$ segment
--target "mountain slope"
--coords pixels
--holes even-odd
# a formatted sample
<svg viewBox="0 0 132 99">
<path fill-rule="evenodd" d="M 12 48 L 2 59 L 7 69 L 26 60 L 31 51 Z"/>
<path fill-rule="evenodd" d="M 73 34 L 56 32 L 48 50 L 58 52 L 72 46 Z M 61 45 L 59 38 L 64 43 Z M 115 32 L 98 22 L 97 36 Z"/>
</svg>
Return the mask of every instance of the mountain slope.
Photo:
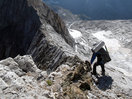
<svg viewBox="0 0 132 99">
<path fill-rule="evenodd" d="M 105 64 L 106 73 L 105 76 L 101 76 L 101 71 L 100 66 L 97 67 L 98 79 L 99 83 L 95 85 L 96 90 L 93 89 L 91 92 L 93 94 L 90 94 L 93 99 L 100 98 L 105 98 L 116 99 L 121 98 L 121 99 L 125 98 L 130 99 L 132 98 L 132 85 L 131 87 L 132 79 L 132 54 L 132 50 L 131 45 L 132 39 L 132 21 L 130 20 L 114 20 L 110 21 L 106 20 L 87 21 L 79 20 L 81 21 L 76 21 L 72 23 L 70 29 L 78 30 L 83 35 L 80 37 L 76 39 L 77 43 L 78 43 L 76 47 L 77 51 L 78 52 L 88 57 L 89 60 L 91 57 L 92 56 L 87 54 L 91 54 L 93 53 L 89 50 L 92 48 L 92 45 L 100 41 L 100 40 L 104 41 L 106 45 L 110 55 L 112 61 L 108 62 L 110 63 Z"/>
<path fill-rule="evenodd" d="M 3 59 L 9 57 L 14 57 L 19 54 L 23 55 L 27 53 L 32 55 L 34 60 L 39 66 L 39 67 L 44 68 L 51 67 L 53 70 L 54 66 L 58 66 L 63 59 L 65 55 L 63 50 L 66 48 L 64 48 L 60 49 L 61 45 L 63 44 L 67 46 L 72 50 L 71 46 L 75 45 L 74 44 L 74 41 L 70 35 L 64 23 L 59 16 L 50 9 L 40 0 L 20 0 L 22 1 L 14 0 L 2 0 L 0 3 L 0 36 L 0 50 L 1 54 L 0 55 L 0 59 Z M 56 39 L 54 39 L 55 37 L 56 35 Z"/>
</svg>

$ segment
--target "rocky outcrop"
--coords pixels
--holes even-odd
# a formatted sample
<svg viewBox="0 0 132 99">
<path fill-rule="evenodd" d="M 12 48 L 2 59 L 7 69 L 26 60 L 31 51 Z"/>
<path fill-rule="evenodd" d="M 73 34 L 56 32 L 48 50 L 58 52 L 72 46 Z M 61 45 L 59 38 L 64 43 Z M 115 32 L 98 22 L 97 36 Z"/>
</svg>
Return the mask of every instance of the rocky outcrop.
<svg viewBox="0 0 132 99">
<path fill-rule="evenodd" d="M 0 98 L 10 98 L 17 99 L 21 98 L 42 99 L 70 99 L 76 96 L 78 98 L 76 99 L 84 98 L 82 99 L 87 99 L 86 94 L 87 96 L 87 92 L 81 89 L 85 88 L 82 86 L 88 85 L 86 86 L 90 87 L 92 83 L 90 82 L 91 76 L 90 74 L 86 75 L 85 76 L 86 72 L 82 73 L 81 70 L 81 69 L 85 69 L 81 66 L 87 67 L 88 68 L 84 68 L 88 71 L 90 71 L 89 67 L 91 66 L 87 65 L 77 57 L 71 57 L 71 60 L 75 61 L 76 63 L 72 62 L 74 63 L 70 62 L 67 58 L 67 63 L 60 66 L 53 72 L 50 73 L 46 71 L 43 71 L 37 68 L 37 67 L 33 61 L 32 57 L 30 55 L 20 56 L 18 55 L 17 57 L 13 58 L 9 58 L 0 61 Z M 67 76 L 70 72 L 81 74 L 81 81 L 83 82 L 79 82 L 79 81 L 76 83 L 69 79 Z M 82 81 L 86 78 L 88 78 L 84 81 Z M 85 81 L 90 81 L 85 83 L 84 84 Z M 71 88 L 73 89 L 71 90 L 67 90 Z M 83 76 L 85 77 L 82 78 L 82 75 Z M 67 85 L 69 85 L 70 83 L 70 86 Z M 90 89 L 85 89 L 88 90 Z M 81 61 L 81 65 L 80 63 Z"/>
<path fill-rule="evenodd" d="M 88 99 L 87 96 L 87 91 L 90 90 L 91 90 L 92 82 L 92 77 L 90 72 L 91 70 L 91 66 L 89 62 L 88 61 L 84 62 L 80 60 L 76 55 L 72 60 L 73 60 L 76 62 L 71 65 L 72 70 L 68 71 L 63 78 L 64 78 L 64 80 L 62 84 L 63 91 L 63 95 L 61 94 L 60 93 L 60 97 L 64 96 L 66 96 L 60 99 L 75 99 L 73 98 L 78 99 Z"/>
<path fill-rule="evenodd" d="M 14 0 L 1 0 L 0 5 L 0 36 L 0 59 L 3 59 L 9 57 L 14 57 L 19 54 L 23 55 L 27 53 L 32 55 L 34 60 L 41 69 L 48 68 L 50 67 L 52 69 L 57 66 L 62 62 L 65 55 L 64 52 L 63 48 L 60 49 L 61 45 L 63 44 L 67 46 L 72 49 L 73 48 L 69 47 L 74 45 L 74 42 L 69 33 L 64 23 L 56 13 L 55 13 L 51 10 L 40 0 L 20 0 L 22 1 Z M 55 40 L 53 35 L 55 35 L 56 39 Z"/>
<path fill-rule="evenodd" d="M 18 56 L 14 59 L 12 58 L 8 58 L 4 60 L 0 61 L 0 98 L 11 98 L 15 99 L 22 98 L 33 98 L 31 99 L 38 98 L 42 98 L 49 99 L 48 96 L 50 95 L 50 91 L 43 88 L 43 86 L 47 83 L 43 80 L 47 77 L 47 73 L 46 71 L 42 71 L 39 69 L 37 67 L 33 61 L 31 56 L 27 55 L 25 56 Z M 41 83 L 39 83 L 40 78 L 42 79 Z"/>
<path fill-rule="evenodd" d="M 124 93 L 121 88 L 114 85 L 109 89 L 101 91 L 97 86 L 100 86 L 100 83 L 103 88 L 109 86 L 106 84 L 110 83 L 110 79 L 108 79 L 109 75 L 102 77 L 102 76 L 98 78 L 99 82 L 96 86 L 93 82 L 92 77 L 90 71 L 91 70 L 90 65 L 87 61 L 85 63 L 82 61 L 77 57 L 73 57 L 67 58 L 66 63 L 59 66 L 55 71 L 50 73 L 47 71 L 43 71 L 37 68 L 37 67 L 33 61 L 32 57 L 30 55 L 20 56 L 18 55 L 17 57 L 13 58 L 9 58 L 0 61 L 0 98 L 4 99 L 9 98 L 17 99 L 21 98 L 28 99 L 26 98 L 37 99 L 75 99 L 93 99 L 102 98 L 102 97 L 106 99 L 116 99 L 120 98 L 127 99 L 131 99 L 131 90 L 128 90 L 129 94 Z M 116 78 L 119 79 L 121 78 Z"/>
</svg>

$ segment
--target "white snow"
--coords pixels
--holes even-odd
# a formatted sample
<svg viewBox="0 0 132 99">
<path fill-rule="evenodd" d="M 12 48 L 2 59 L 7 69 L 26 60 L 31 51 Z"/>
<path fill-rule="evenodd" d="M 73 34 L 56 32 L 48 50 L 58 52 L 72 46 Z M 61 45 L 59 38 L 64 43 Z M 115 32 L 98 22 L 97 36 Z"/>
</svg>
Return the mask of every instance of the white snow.
<svg viewBox="0 0 132 99">
<path fill-rule="evenodd" d="M 92 48 L 88 45 L 88 44 L 83 37 L 82 33 L 79 31 L 74 29 L 70 29 L 70 27 L 76 22 L 72 23 L 69 27 L 69 30 L 68 28 L 70 35 L 74 38 L 76 45 L 75 43 L 74 49 L 75 47 L 75 52 L 78 52 L 78 45 L 79 45 L 83 46 L 85 50 L 90 49 Z"/>
<path fill-rule="evenodd" d="M 74 39 L 75 41 L 75 43 L 78 43 L 80 42 L 76 41 L 82 37 L 82 33 L 80 31 L 68 28 L 70 29 L 68 29 L 70 34 Z M 75 46 L 75 52 L 77 52 L 77 47 L 78 49 L 77 44 Z"/>
<path fill-rule="evenodd" d="M 83 35 L 82 34 L 80 31 L 72 29 L 69 29 L 69 32 L 71 36 L 75 39 L 79 38 Z"/>
</svg>

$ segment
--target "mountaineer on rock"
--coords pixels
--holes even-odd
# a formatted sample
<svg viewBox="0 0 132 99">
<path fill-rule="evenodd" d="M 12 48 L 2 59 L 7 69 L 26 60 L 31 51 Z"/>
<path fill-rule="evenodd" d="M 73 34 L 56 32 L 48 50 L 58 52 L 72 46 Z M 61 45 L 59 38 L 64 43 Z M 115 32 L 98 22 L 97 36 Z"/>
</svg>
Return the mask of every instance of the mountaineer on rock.
<svg viewBox="0 0 132 99">
<path fill-rule="evenodd" d="M 102 75 L 105 75 L 105 71 L 104 64 L 112 60 L 111 59 L 110 57 L 107 49 L 104 42 L 102 40 L 98 45 L 97 43 L 93 49 L 92 47 L 92 51 L 93 53 L 90 63 L 92 64 L 96 58 L 97 56 L 97 62 L 94 63 L 93 68 L 93 75 L 94 75 L 98 74 L 96 72 L 96 66 L 100 65 L 102 69 Z M 105 49 L 102 47 L 105 46 Z"/>
</svg>

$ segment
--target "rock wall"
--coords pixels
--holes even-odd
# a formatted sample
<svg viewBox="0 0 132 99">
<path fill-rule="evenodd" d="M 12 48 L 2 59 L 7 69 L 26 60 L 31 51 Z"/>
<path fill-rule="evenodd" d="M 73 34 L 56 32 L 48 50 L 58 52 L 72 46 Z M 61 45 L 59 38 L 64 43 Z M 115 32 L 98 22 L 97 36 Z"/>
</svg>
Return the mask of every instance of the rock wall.
<svg viewBox="0 0 132 99">
<path fill-rule="evenodd" d="M 53 40 L 53 36 L 51 39 L 52 34 L 53 34 L 55 33 L 61 39 L 62 39 L 66 46 L 72 46 L 74 45 L 74 41 L 70 35 L 64 23 L 56 13 L 55 13 L 51 10 L 40 0 L 20 0 L 22 1 L 14 0 L 1 0 L 0 5 L 0 54 L 0 59 L 3 59 L 9 57 L 14 57 L 19 54 L 23 55 L 27 53 L 32 55 L 34 60 L 38 65 L 40 67 L 43 69 L 46 68 L 44 67 L 49 68 L 49 66 L 52 70 L 53 68 L 58 66 L 63 60 L 63 58 L 65 55 L 63 49 L 60 49 L 61 42 L 56 42 L 56 40 Z M 53 30 L 51 35 L 50 36 L 49 33 L 47 29 L 46 25 L 48 25 L 53 28 Z M 62 59 L 62 60 L 58 60 L 61 59 Z"/>
<path fill-rule="evenodd" d="M 46 69 L 48 68 L 53 69 L 57 67 L 63 60 L 65 58 L 65 54 L 64 53 L 61 49 L 56 46 L 52 44 L 50 44 L 50 42 L 46 40 L 46 36 L 45 38 L 44 35 L 42 33 L 41 31 L 41 33 L 37 33 L 34 39 L 33 40 L 33 41 L 28 51 L 28 55 L 29 54 L 31 53 L 32 57 L 33 57 L 35 62 L 40 69 Z"/>
<path fill-rule="evenodd" d="M 20 0 L 22 1 L 14 0 L 1 0 L 0 7 L 0 36 L 0 54 L 0 59 L 2 59 L 11 56 L 11 57 L 15 57 L 18 54 L 25 54 L 35 34 L 39 28 L 41 24 L 38 16 L 35 9 L 31 6 L 29 6 L 27 0 Z"/>
</svg>

